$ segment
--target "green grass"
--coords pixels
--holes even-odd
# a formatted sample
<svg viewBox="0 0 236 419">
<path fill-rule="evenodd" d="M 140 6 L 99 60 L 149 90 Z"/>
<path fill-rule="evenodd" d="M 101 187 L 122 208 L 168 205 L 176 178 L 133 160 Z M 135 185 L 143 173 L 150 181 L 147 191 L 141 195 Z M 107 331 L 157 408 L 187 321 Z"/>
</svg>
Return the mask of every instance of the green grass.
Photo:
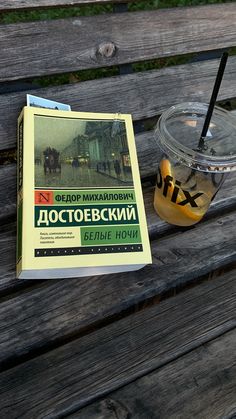
<svg viewBox="0 0 236 419">
<path fill-rule="evenodd" d="M 3 24 L 41 20 L 58 19 L 63 18 L 81 16 L 87 16 L 105 13 L 110 13 L 113 9 L 113 5 L 91 5 L 93 6 L 74 7 L 46 9 L 29 11 L 10 12 L 2 13 L 0 16 L 0 23 Z M 93 70 L 87 70 L 51 76 L 38 77 L 31 80 L 35 83 L 43 87 L 83 81 L 97 78 L 110 77 L 119 74 L 119 67 L 117 66 L 106 68 L 101 68 Z M 232 2 L 233 1 L 221 0 L 149 0 L 145 1 L 138 1 L 127 6 L 129 11 L 151 10 L 160 8 L 164 8 L 188 6 L 197 6 L 202 5 Z M 145 62 L 136 63 L 132 65 L 133 71 L 137 72 L 163 68 L 167 66 L 183 64 L 189 61 L 193 56 L 193 54 L 186 55 L 175 57 L 157 59 Z M 231 54 L 236 54 L 236 48 L 231 50 Z"/>
<path fill-rule="evenodd" d="M 8 24 L 20 22 L 26 22 L 40 20 L 58 19 L 62 18 L 82 16 L 88 16 L 112 12 L 113 8 L 112 5 L 100 6 L 95 5 L 91 6 L 60 8 L 29 11 L 9 12 L 0 14 L 0 24 Z M 31 81 L 43 87 L 84 81 L 99 78 L 115 76 L 119 74 L 119 66 L 113 66 L 113 67 L 79 71 L 71 73 L 50 76 L 38 77 Z M 179 7 L 188 6 L 196 6 L 210 4 L 233 2 L 228 0 L 147 0 L 145 1 L 138 1 L 128 5 L 128 10 L 132 11 L 149 10 L 161 8 Z M 168 58 L 163 58 L 142 62 L 136 63 L 132 65 L 133 71 L 137 72 L 163 68 L 168 66 L 184 64 L 193 58 L 194 54 L 187 54 L 189 55 L 176 56 Z M 0 164 L 15 162 L 16 158 L 15 151 L 11 150 L 1 154 Z M 222 106 L 229 110 L 236 109 L 236 100 L 220 102 Z M 156 118 L 145 121 L 145 130 L 152 129 L 156 122 Z M 230 54 L 236 54 L 236 47 L 230 50 Z"/>
<path fill-rule="evenodd" d="M 0 17 L 0 23 L 11 23 L 41 20 L 57 19 L 70 17 L 83 16 L 88 16 L 95 15 L 103 13 L 108 13 L 112 11 L 112 5 L 101 6 L 93 5 L 94 6 L 70 7 L 65 8 L 61 7 L 50 9 L 44 9 L 27 11 L 9 12 L 3 13 Z"/>
<path fill-rule="evenodd" d="M 0 24 L 8 24 L 20 22 L 26 22 L 40 20 L 58 19 L 62 18 L 82 16 L 88 16 L 105 13 L 110 13 L 113 9 L 112 5 L 101 6 L 93 5 L 94 6 L 72 7 L 64 8 L 46 9 L 30 11 L 9 12 L 0 14 Z M 102 68 L 91 70 L 85 70 L 76 72 L 57 75 L 40 77 L 34 79 L 31 81 L 43 87 L 84 81 L 99 78 L 115 76 L 119 74 L 119 66 L 114 66 L 109 68 Z M 196 6 L 210 4 L 233 2 L 235 0 L 147 0 L 145 1 L 138 1 L 128 5 L 128 10 L 132 11 L 149 10 L 161 8 L 179 7 L 186 6 Z M 181 56 L 157 59 L 145 62 L 136 63 L 132 65 L 134 72 L 158 69 L 168 66 L 183 64 L 191 60 L 194 54 L 189 54 Z M 0 158 L 0 164 L 5 164 L 16 161 L 15 149 L 10 151 L 2 152 Z M 236 109 L 236 100 L 220 102 L 222 106 L 229 110 Z M 156 118 L 145 121 L 145 129 L 152 129 L 156 122 Z M 236 47 L 230 50 L 230 54 L 236 54 Z"/>
<path fill-rule="evenodd" d="M 10 12 L 2 13 L 0 17 L 0 23 L 11 23 L 31 21 L 40 20 L 57 19 L 61 18 L 81 16 L 86 16 L 112 12 L 114 6 L 110 5 L 91 5 L 93 6 L 71 7 L 67 7 L 65 8 L 61 7 L 50 9 L 42 9 L 38 10 L 26 11 Z M 221 3 L 234 2 L 234 0 L 148 0 L 146 1 L 139 1 L 132 3 L 128 5 L 128 10 L 133 11 L 144 10 L 148 10 L 162 8 L 178 7 L 189 6 L 196 6 L 210 4 L 216 4 Z"/>
<path fill-rule="evenodd" d="M 210 4 L 233 2 L 235 0 L 166 0 L 152 0 L 144 2 L 139 2 L 132 4 L 129 5 L 129 9 L 132 10 L 147 10 L 161 8 L 179 7 L 188 6 L 196 6 Z"/>
</svg>

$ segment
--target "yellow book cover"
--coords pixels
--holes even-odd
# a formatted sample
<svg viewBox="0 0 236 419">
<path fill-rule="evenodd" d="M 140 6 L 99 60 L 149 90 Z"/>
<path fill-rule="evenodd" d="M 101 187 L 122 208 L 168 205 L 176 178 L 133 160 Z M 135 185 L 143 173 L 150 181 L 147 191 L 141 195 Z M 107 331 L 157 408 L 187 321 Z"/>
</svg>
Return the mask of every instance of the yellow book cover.
<svg viewBox="0 0 236 419">
<path fill-rule="evenodd" d="M 135 145 L 131 115 L 73 112 L 43 109 L 25 106 L 18 119 L 18 146 L 17 249 L 17 276 L 21 278 L 58 278 L 94 275 L 138 269 L 151 262 L 151 255 Z"/>
</svg>

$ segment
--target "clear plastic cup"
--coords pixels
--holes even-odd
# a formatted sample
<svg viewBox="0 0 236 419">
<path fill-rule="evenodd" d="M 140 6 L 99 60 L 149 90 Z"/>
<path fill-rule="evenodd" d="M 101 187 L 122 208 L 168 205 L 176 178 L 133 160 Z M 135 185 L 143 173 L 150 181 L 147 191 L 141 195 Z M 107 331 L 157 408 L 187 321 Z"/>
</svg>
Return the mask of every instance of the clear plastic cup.
<svg viewBox="0 0 236 419">
<path fill-rule="evenodd" d="M 193 103 L 189 102 L 173 106 L 162 114 L 155 129 L 155 137 L 161 151 L 154 198 L 154 207 L 158 215 L 164 220 L 171 224 L 182 226 L 190 226 L 200 221 L 208 210 L 211 202 L 224 181 L 227 174 L 236 169 L 236 118 L 230 113 L 216 106 L 213 113 L 208 131 L 203 145 L 199 147 L 199 141 L 207 110 L 209 105 L 202 103 Z"/>
</svg>

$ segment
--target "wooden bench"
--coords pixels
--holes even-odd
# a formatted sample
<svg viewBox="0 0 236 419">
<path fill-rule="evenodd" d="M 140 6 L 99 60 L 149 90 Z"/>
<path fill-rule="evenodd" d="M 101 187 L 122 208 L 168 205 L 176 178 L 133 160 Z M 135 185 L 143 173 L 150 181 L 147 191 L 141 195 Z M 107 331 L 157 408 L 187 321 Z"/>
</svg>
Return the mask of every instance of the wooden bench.
<svg viewBox="0 0 236 419">
<path fill-rule="evenodd" d="M 153 209 L 153 182 L 157 167 L 153 129 L 156 118 L 168 106 L 185 101 L 203 101 L 208 103 L 219 61 L 220 50 L 236 46 L 236 3 L 193 7 L 139 11 L 128 11 L 130 1 L 84 0 L 1 0 L 2 22 L 6 12 L 64 6 L 104 5 L 108 11 L 94 15 L 50 20 L 8 24 L 2 23 L 0 27 L 0 162 L 0 319 L 0 404 L 1 418 L 100 418 L 104 419 L 121 418 L 233 418 L 236 414 L 236 302 L 235 297 L 236 225 L 235 221 L 236 193 L 235 176 L 229 177 L 214 201 L 205 219 L 194 227 L 186 229 L 170 226 L 159 219 Z M 132 113 L 135 127 L 137 148 L 154 263 L 136 272 L 78 279 L 33 281 L 15 279 L 16 207 L 16 165 L 14 160 L 16 141 L 16 120 L 28 93 L 71 104 L 73 110 Z M 28 82 L 39 77 L 118 66 L 120 74 L 86 81 L 40 88 Z M 236 97 L 236 56 L 231 54 L 218 99 L 227 101 Z M 165 63 L 168 57 L 184 56 L 183 64 L 155 68 L 156 63 Z M 135 63 L 152 60 L 146 71 Z"/>
</svg>

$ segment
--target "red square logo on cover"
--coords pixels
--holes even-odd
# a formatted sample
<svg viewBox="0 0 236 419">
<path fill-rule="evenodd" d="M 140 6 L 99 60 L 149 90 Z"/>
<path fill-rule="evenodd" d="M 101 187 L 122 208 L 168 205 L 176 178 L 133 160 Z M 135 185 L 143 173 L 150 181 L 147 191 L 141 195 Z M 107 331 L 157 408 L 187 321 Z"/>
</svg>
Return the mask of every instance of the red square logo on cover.
<svg viewBox="0 0 236 419">
<path fill-rule="evenodd" d="M 40 205 L 52 205 L 53 203 L 53 191 L 47 191 L 49 190 L 43 191 L 44 190 L 40 191 L 39 190 L 35 191 L 35 204 Z"/>
</svg>

